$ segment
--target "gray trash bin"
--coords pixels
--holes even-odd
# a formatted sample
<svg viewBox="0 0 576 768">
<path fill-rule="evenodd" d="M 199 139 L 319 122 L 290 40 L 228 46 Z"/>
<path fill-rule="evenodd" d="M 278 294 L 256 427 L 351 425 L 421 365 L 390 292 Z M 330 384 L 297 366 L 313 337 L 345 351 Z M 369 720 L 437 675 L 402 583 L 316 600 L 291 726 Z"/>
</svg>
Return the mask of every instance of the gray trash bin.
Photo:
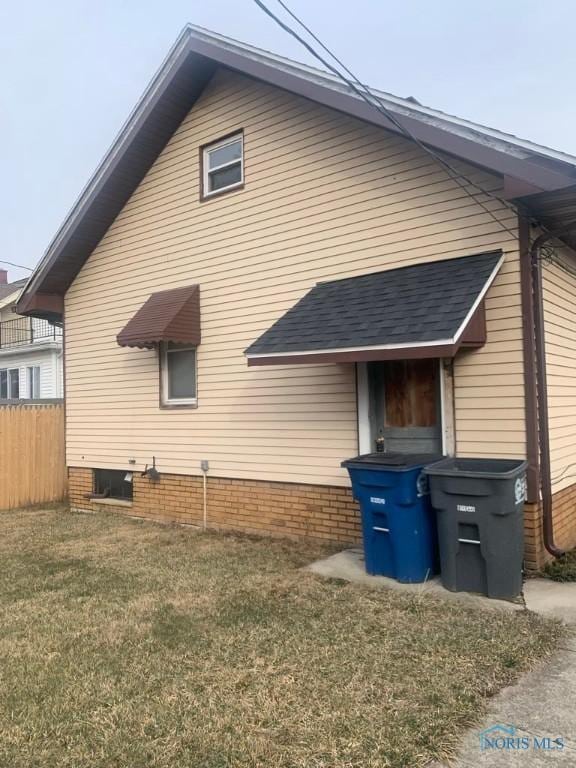
<svg viewBox="0 0 576 768">
<path fill-rule="evenodd" d="M 442 583 L 448 590 L 478 592 L 498 599 L 513 599 L 521 593 L 524 540 L 523 512 L 526 495 L 526 462 L 519 460 L 449 458 L 431 465 L 423 470 L 429 476 L 432 506 L 436 508 Z"/>
</svg>

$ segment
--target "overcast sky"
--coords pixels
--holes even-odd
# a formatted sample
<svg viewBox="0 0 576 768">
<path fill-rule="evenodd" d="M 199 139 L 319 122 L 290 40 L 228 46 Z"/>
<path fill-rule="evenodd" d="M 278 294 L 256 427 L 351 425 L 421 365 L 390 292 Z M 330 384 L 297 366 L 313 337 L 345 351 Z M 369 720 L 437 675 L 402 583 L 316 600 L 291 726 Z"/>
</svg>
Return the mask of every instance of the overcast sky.
<svg viewBox="0 0 576 768">
<path fill-rule="evenodd" d="M 34 266 L 184 24 L 190 22 L 302 61 L 310 61 L 299 45 L 278 28 L 249 0 L 64 0 L 15 2 L 6 0 L 0 3 L 0 146 L 2 151 L 0 198 L 0 259 Z M 400 96 L 413 96 L 425 104 L 576 155 L 576 100 L 573 96 L 576 65 L 574 38 L 576 4 L 571 0 L 485 0 L 481 3 L 468 0 L 351 0 L 287 0 L 289 4 L 360 78 L 377 87 Z M 28 273 L 10 268 L 11 280 Z"/>
</svg>

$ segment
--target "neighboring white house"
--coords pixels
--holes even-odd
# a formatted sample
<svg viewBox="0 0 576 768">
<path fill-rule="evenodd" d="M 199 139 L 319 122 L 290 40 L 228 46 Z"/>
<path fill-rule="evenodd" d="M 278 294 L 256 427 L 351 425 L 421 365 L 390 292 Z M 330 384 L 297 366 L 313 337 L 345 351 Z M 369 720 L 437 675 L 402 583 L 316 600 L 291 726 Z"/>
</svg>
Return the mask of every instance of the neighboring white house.
<svg viewBox="0 0 576 768">
<path fill-rule="evenodd" d="M 7 270 L 0 269 L 0 401 L 5 400 L 54 399 L 63 397 L 63 368 L 62 357 L 63 351 L 62 328 L 43 320 L 21 316 L 14 312 L 14 306 L 26 282 L 26 279 L 8 283 Z"/>
</svg>

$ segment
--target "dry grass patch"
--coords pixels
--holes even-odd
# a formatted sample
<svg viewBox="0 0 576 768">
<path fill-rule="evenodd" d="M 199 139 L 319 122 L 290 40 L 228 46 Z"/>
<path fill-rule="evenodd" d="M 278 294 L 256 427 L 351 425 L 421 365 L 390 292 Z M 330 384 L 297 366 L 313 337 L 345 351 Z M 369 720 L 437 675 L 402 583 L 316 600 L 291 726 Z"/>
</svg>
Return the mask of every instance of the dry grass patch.
<svg viewBox="0 0 576 768">
<path fill-rule="evenodd" d="M 545 566 L 542 575 L 552 580 L 560 582 L 576 582 L 576 550 L 571 550 L 559 558 L 552 561 Z"/>
<path fill-rule="evenodd" d="M 452 604 L 321 579 L 298 569 L 326 552 L 321 546 L 209 534 L 153 525 L 111 515 L 86 516 L 51 510 L 0 514 L 0 685 L 0 764 L 16 768 L 350 768 L 417 767 L 451 752 L 463 728 L 479 717 L 485 699 L 555 647 L 561 628 L 527 613 L 482 613 Z"/>
</svg>

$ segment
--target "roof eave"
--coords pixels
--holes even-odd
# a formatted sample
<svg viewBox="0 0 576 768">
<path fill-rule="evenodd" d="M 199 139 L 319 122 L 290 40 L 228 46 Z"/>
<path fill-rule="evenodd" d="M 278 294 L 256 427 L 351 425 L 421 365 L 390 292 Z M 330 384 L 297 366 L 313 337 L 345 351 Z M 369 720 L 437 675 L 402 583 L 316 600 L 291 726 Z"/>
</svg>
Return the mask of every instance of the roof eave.
<svg viewBox="0 0 576 768">
<path fill-rule="evenodd" d="M 186 27 L 183 31 L 59 230 L 25 288 L 17 306 L 21 314 L 35 314 L 28 299 L 38 293 L 64 293 L 99 240 L 203 89 L 214 68 L 221 66 L 235 70 L 323 105 L 394 132 L 399 130 L 388 118 L 354 95 L 343 90 L 321 74 L 306 76 L 307 69 L 288 66 L 275 57 L 192 27 Z M 456 133 L 448 128 L 449 120 L 425 121 L 423 117 L 398 111 L 395 116 L 423 143 L 504 176 L 512 177 L 541 190 L 557 190 L 576 183 L 576 168 L 568 163 L 534 154 L 530 159 L 517 151 L 506 153 L 489 141 L 478 141 L 481 130 Z M 158 118 L 163 97 L 169 93 L 181 99 L 170 122 L 165 127 L 165 134 L 157 137 L 157 146 L 148 146 L 128 183 L 122 168 L 138 140 L 146 137 L 146 128 Z M 81 230 L 82 226 L 89 231 L 89 237 Z M 394 110 L 394 103 L 389 103 L 388 108 Z"/>
<path fill-rule="evenodd" d="M 480 126 L 475 130 L 470 129 L 468 137 L 448 130 L 449 121 L 425 122 L 421 118 L 397 112 L 391 102 L 388 107 L 411 134 L 427 145 L 498 173 L 522 180 L 543 190 L 558 189 L 576 183 L 576 169 L 567 163 L 549 158 L 539 162 L 513 154 L 504 153 L 488 142 L 480 143 L 478 139 L 482 132 Z M 238 71 L 319 103 L 397 133 L 399 128 L 385 116 L 355 95 L 329 85 L 330 77 L 325 77 L 325 83 L 320 82 L 320 75 L 313 79 L 304 78 L 297 71 L 275 65 L 273 58 L 268 62 L 264 57 L 255 55 L 248 56 L 242 46 L 236 45 L 231 41 L 215 42 L 214 38 L 190 28 L 189 50 L 217 62 L 221 65 Z"/>
</svg>

